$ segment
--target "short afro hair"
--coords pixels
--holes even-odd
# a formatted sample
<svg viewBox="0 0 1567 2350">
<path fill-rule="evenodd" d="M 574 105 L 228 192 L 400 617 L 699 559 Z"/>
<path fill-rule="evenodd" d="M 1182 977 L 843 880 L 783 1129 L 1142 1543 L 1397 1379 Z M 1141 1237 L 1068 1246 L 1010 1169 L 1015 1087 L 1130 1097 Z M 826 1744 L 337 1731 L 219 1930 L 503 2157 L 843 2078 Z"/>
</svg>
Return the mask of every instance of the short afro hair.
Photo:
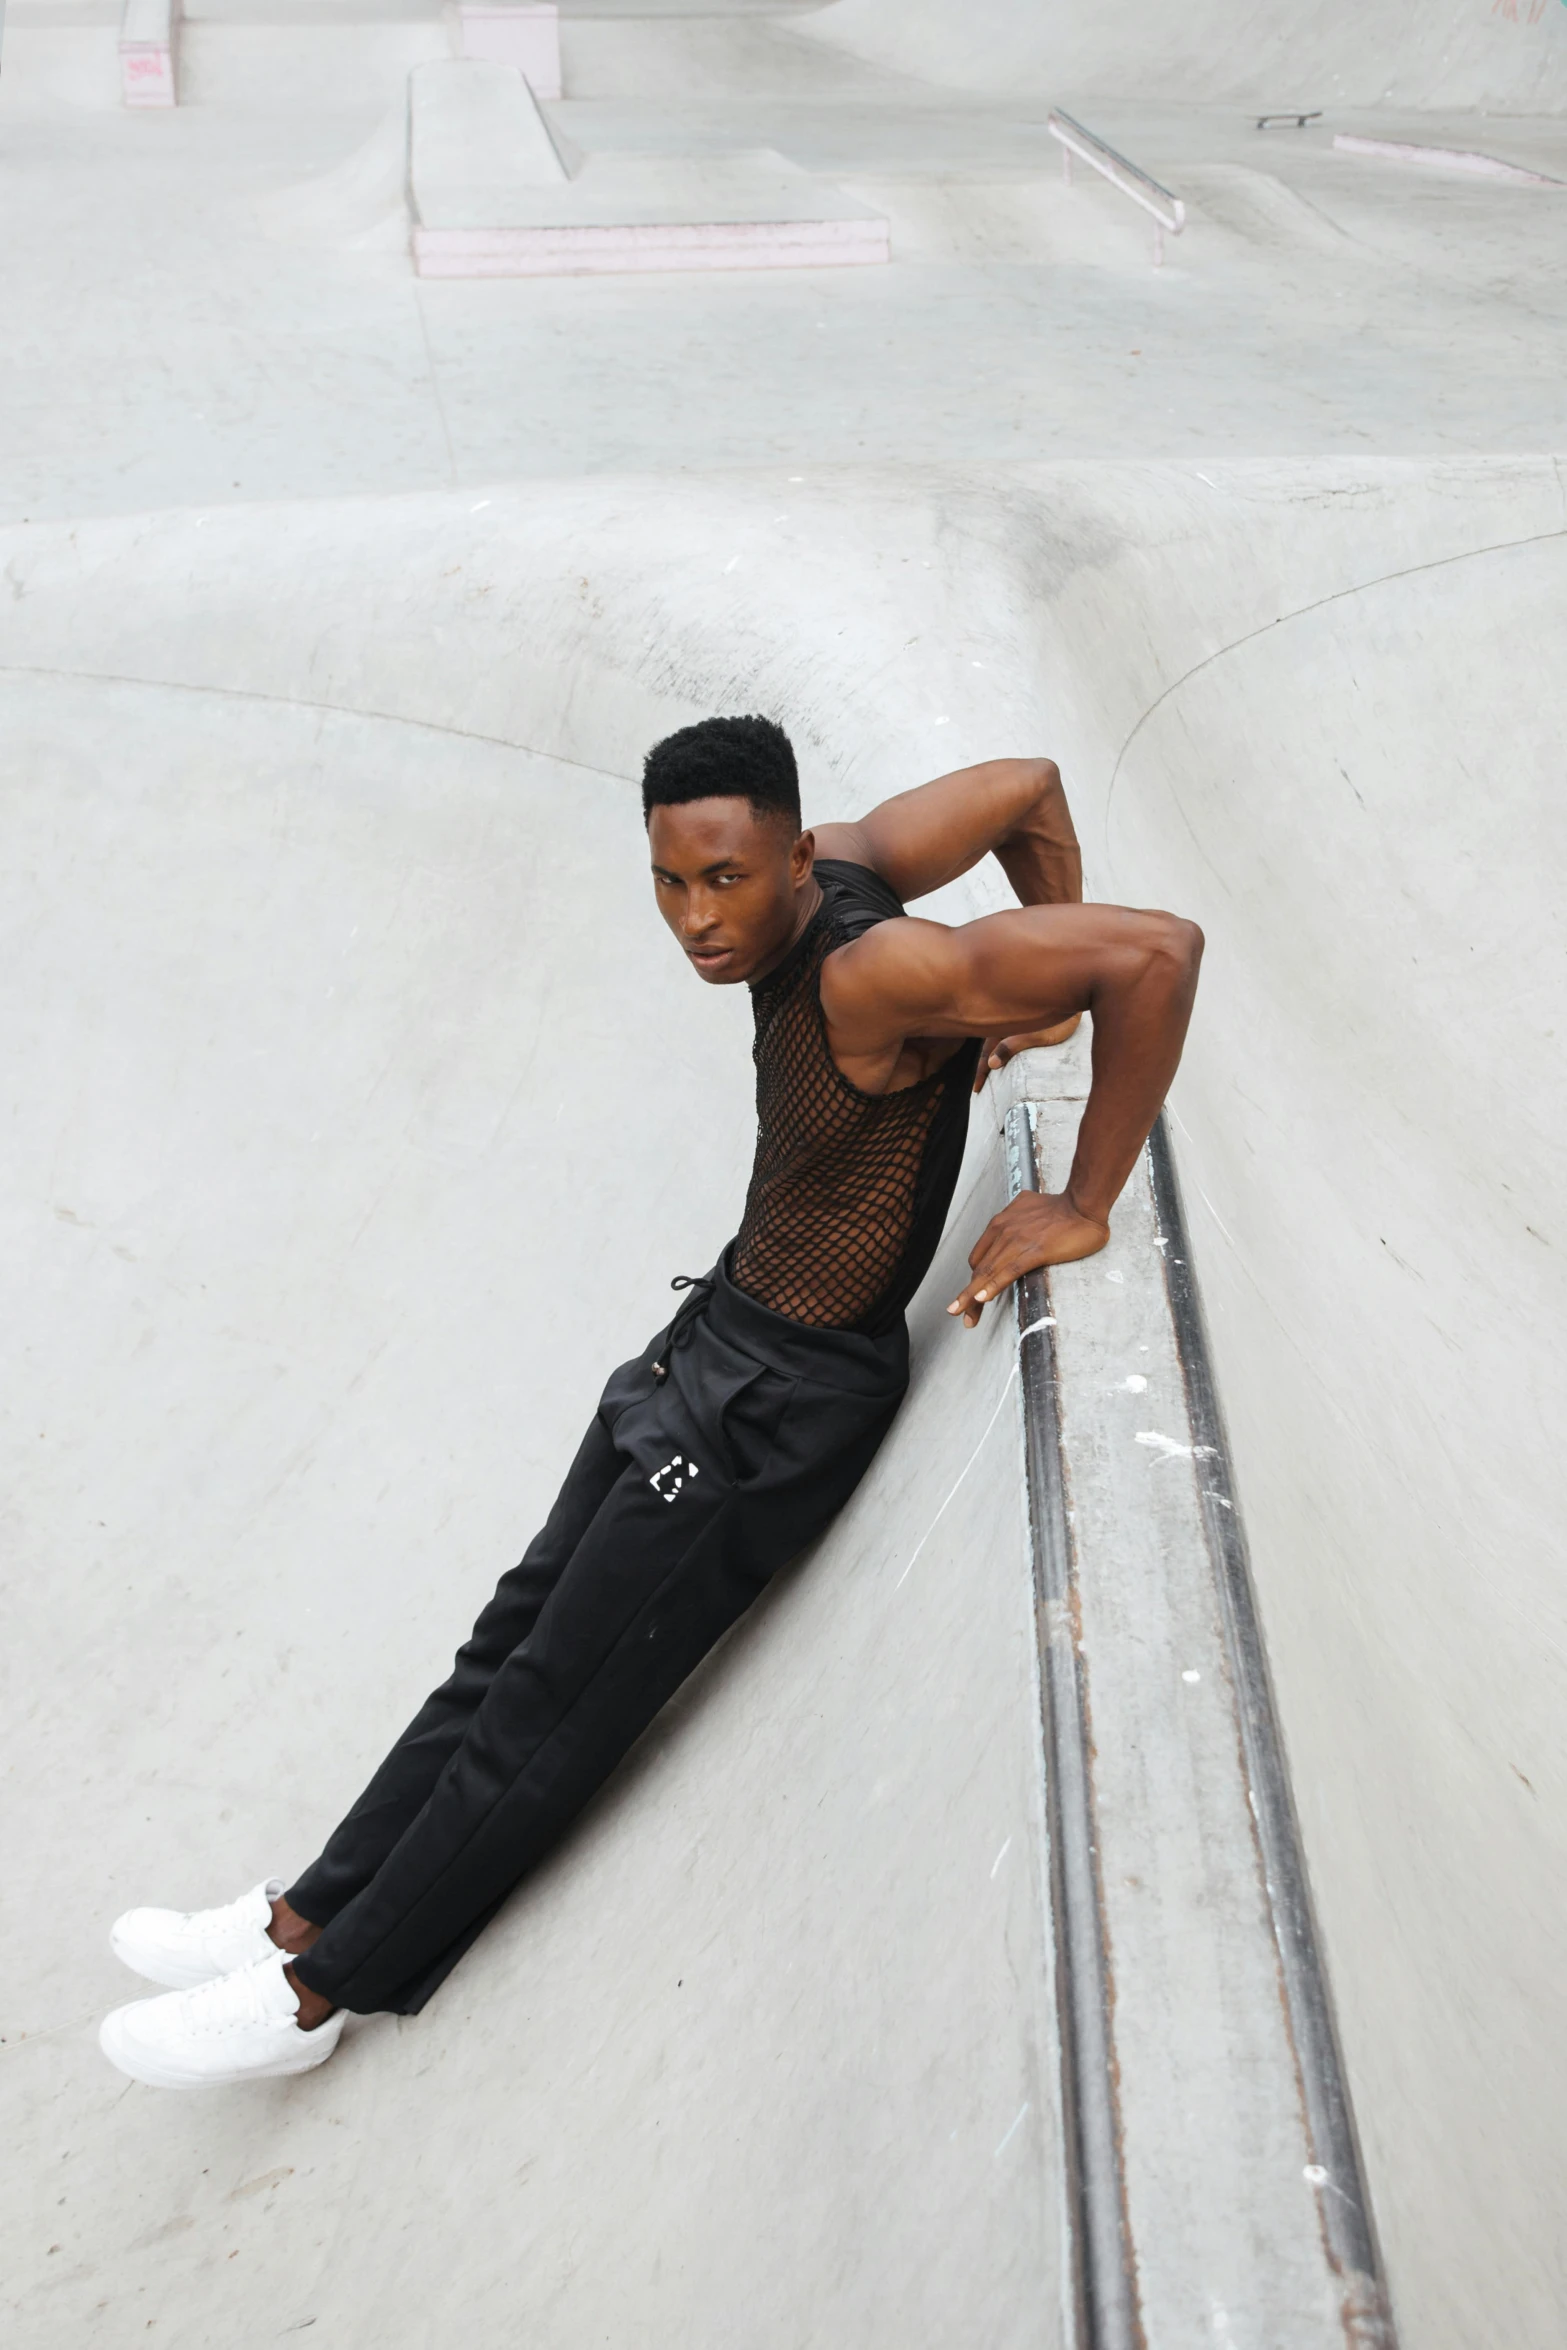
<svg viewBox="0 0 1567 2350">
<path fill-rule="evenodd" d="M 681 804 L 713 797 L 744 797 L 758 815 L 781 815 L 800 829 L 801 808 L 796 757 L 786 733 L 774 722 L 760 715 L 715 716 L 683 729 L 658 742 L 647 755 L 643 775 L 644 821 L 657 806 Z"/>
</svg>

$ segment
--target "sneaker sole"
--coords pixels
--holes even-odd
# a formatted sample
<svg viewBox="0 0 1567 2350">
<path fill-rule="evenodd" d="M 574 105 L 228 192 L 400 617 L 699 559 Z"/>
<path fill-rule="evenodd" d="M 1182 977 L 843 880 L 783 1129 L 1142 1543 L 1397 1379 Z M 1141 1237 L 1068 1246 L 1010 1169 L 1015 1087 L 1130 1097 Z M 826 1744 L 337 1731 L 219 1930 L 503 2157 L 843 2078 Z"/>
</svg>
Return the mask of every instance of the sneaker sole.
<svg viewBox="0 0 1567 2350">
<path fill-rule="evenodd" d="M 218 2088 L 266 2079 L 292 2077 L 317 2069 L 330 2058 L 341 2036 L 341 2021 L 334 2031 L 331 2020 L 317 2029 L 329 2042 L 319 2054 L 312 2052 L 306 2060 L 285 2061 L 222 2075 L 185 2073 L 127 2046 L 119 2024 L 119 2011 L 113 2011 L 101 2023 L 98 2036 L 100 2049 L 110 2063 L 128 2077 L 150 2087 L 189 2089 Z"/>
</svg>

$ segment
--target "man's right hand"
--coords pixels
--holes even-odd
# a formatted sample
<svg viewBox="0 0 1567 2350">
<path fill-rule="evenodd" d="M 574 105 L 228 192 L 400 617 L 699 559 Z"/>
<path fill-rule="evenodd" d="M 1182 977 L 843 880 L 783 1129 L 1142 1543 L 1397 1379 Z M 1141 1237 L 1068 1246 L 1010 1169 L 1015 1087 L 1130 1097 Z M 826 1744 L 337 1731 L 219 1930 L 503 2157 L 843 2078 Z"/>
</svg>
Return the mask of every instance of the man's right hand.
<svg viewBox="0 0 1567 2350">
<path fill-rule="evenodd" d="M 968 1329 L 977 1326 L 985 1304 L 993 1301 L 1025 1273 L 1050 1265 L 1073 1262 L 1099 1252 L 1109 1241 L 1109 1226 L 1081 1214 L 1068 1194 L 1023 1192 L 991 1219 L 969 1257 L 973 1279 L 947 1309 L 950 1315 L 961 1314 Z"/>
</svg>

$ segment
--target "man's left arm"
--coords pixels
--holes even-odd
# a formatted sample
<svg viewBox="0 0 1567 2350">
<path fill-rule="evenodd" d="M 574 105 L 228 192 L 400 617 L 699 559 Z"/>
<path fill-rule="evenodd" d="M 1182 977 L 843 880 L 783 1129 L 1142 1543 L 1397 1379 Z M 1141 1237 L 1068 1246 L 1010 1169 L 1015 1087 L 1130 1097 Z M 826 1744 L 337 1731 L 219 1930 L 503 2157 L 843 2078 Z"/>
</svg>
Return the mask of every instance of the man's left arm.
<svg viewBox="0 0 1567 2350">
<path fill-rule="evenodd" d="M 875 1091 L 881 1069 L 891 1070 L 905 1041 L 1042 1027 L 1087 1010 L 1093 1014 L 1092 1080 L 1066 1188 L 1060 1194 L 1022 1193 L 992 1220 L 969 1257 L 973 1278 L 948 1309 L 974 1327 L 986 1305 L 1026 1271 L 1095 1254 L 1108 1241 L 1110 1212 L 1142 1148 L 1179 1062 L 1197 983 L 1204 939 L 1196 925 L 1171 914 L 1099 905 L 1015 910 L 955 928 L 915 919 L 880 924 L 830 957 L 822 970 L 822 1002 L 834 1057 L 856 1081 Z"/>
</svg>

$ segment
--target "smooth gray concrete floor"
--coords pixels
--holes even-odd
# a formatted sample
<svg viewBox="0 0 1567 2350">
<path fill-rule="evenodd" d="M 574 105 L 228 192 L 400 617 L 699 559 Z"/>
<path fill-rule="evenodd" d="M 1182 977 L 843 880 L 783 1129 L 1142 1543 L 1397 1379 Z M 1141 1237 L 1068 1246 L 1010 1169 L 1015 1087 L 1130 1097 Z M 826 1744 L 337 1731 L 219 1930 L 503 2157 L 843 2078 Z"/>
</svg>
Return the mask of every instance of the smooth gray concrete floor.
<svg viewBox="0 0 1567 2350">
<path fill-rule="evenodd" d="M 584 150 L 774 146 L 888 214 L 895 258 L 886 268 L 609 280 L 418 282 L 406 263 L 398 125 L 408 64 L 444 52 L 438 16 L 370 25 L 195 22 L 185 33 L 187 107 L 165 116 L 124 116 L 88 70 L 111 56 L 103 30 L 45 29 L 32 16 L 11 28 L 0 90 L 0 155 L 21 212 L 46 228 L 6 252 L 7 430 L 0 448 L 0 513 L 19 519 L 200 502 L 399 491 L 508 478 L 757 465 L 1539 449 L 1561 437 L 1567 320 L 1554 299 L 1562 202 L 1552 191 L 1404 170 L 1331 151 L 1333 126 L 1408 135 L 1408 116 L 1361 110 L 1303 132 L 1258 133 L 1244 109 L 1095 105 L 1087 117 L 1180 190 L 1192 217 L 1156 272 L 1143 216 L 1087 174 L 1068 192 L 1036 98 L 981 101 L 843 58 L 789 22 L 587 21 L 566 26 L 566 95 L 550 118 Z M 1562 169 L 1567 136 L 1541 121 L 1482 135 Z M 1430 117 L 1422 135 L 1475 143 L 1474 122 Z"/>
<path fill-rule="evenodd" d="M 1173 1100 L 1197 1248 L 1373 2189 L 1406 2339 L 1441 2350 L 1487 2350 L 1500 2307 L 1512 2343 L 1553 2350 L 1563 2282 L 1552 2185 L 1565 2157 L 1556 1980 L 1566 1770 L 1558 1701 L 1559 1362 L 1558 815 L 1545 671 L 1566 514 L 1551 461 L 1023 469 L 935 476 L 917 501 L 903 475 L 609 484 L 116 520 L 6 534 L 14 787 L 32 810 L 11 890 L 40 943 L 17 967 L 19 1169 L 13 1249 L 44 1398 L 68 1410 L 63 1458 L 23 1425 L 35 1673 L 13 1765 L 37 1804 L 37 1753 L 82 1752 L 29 1853 L 47 1893 L 74 1856 L 25 2020 L 96 2101 L 91 2011 L 116 1988 L 93 1917 L 158 1890 L 197 1899 L 247 1819 L 251 1876 L 316 1813 L 319 1741 L 341 1741 L 324 1796 L 335 1807 L 398 1687 L 416 1694 L 472 1591 L 520 1537 L 558 1457 L 542 1403 L 575 1429 L 618 1330 L 656 1317 L 664 1268 L 697 1266 L 742 1183 L 744 1006 L 664 985 L 615 785 L 594 830 L 624 912 L 627 979 L 700 1110 L 700 1148 L 646 1152 L 664 1067 L 493 909 L 519 856 L 494 797 L 518 747 L 574 764 L 533 808 L 705 706 L 777 709 L 801 743 L 812 806 L 848 807 L 1002 742 L 1051 742 L 1073 783 L 1094 888 L 1193 909 L 1210 935 L 1202 1011 Z M 226 875 L 263 889 L 250 770 L 266 784 L 279 874 L 314 871 L 322 826 L 410 875 L 376 883 L 383 938 L 345 1062 L 318 1021 L 365 895 L 353 872 L 278 903 L 276 985 L 298 993 L 252 1127 L 219 1119 L 220 1168 L 159 1140 L 186 1056 L 176 980 L 217 992 L 196 1067 L 234 1090 L 275 1017 L 258 910 L 227 948 Z M 182 1702 L 204 1726 L 192 1770 L 158 1672 L 154 1609 L 123 1593 L 88 1700 L 49 1577 L 86 1571 L 106 1479 L 155 1595 L 214 1577 Z M 658 1186 L 632 1312 L 590 1248 L 582 1300 L 553 1318 L 548 1385 L 525 1314 L 557 1274 L 553 1218 L 576 1213 L 584 1163 L 522 1141 L 570 1095 L 594 1172 L 625 1130 L 625 1184 Z M 211 1713 L 214 1652 L 253 1611 L 290 1673 L 334 1674 L 329 1720 L 274 1737 L 258 1680 L 237 1717 Z M 152 1065 L 114 1042 L 137 1012 L 124 980 L 76 978 L 87 972 L 169 964 L 139 1031 L 159 1043 Z M 377 1212 L 355 1170 L 402 1116 L 413 1154 Z M 962 1355 L 935 1421 L 952 1482 L 973 1446 L 944 1431 L 984 1400 Z M 239 1304 L 283 1294 L 232 1405 L 213 1367 L 253 1344 Z M 946 1606 L 989 1590 L 995 1536 L 959 1542 Z M 481 1965 L 539 1981 L 526 1903 Z M 115 1247 L 183 1249 L 192 1271 L 153 1293 Z M 214 1859 L 168 1888 L 171 1805 Z M 796 1878 L 788 1931 L 811 1935 L 814 1861 L 779 1830 Z M 520 1034 L 534 1055 L 514 1138 L 497 1114 Z M 787 1706 L 794 1651 L 757 1646 L 755 1686 Z M 62 1249 L 100 1254 L 78 1306 L 55 1299 Z M 410 1028 L 462 922 L 478 937 L 433 996 L 431 1037 Z M 401 1602 L 360 1659 L 363 1621 L 389 1570 Z M 420 2082 L 413 2118 L 446 2079 L 405 2027 Z M 130 815 L 151 790 L 186 793 L 151 830 Z M 884 1657 L 889 1689 L 919 1695 L 902 1645 Z M 613 1812 L 616 1855 L 641 1851 L 632 1806 Z M 1020 1634 L 994 1619 L 980 1684 Z M 334 1353 L 343 1285 L 364 1335 Z M 319 1611 L 303 1640 L 284 1630 L 289 1594 Z M 709 1755 L 671 1747 L 701 1802 Z M 415 791 L 426 730 L 445 786 Z M 216 1278 L 222 1322 L 183 1323 Z M 921 1440 L 887 1460 L 935 1477 Z M 318 1471 L 310 1436 L 344 1398 Z M 875 1898 L 854 1946 L 881 1952 Z M 167 681 L 158 698 L 90 681 Z M 405 1459 L 429 1501 L 398 1500 Z M 523 1275 L 494 1270 L 497 1230 Z"/>
<path fill-rule="evenodd" d="M 587 144 L 769 140 L 889 212 L 890 269 L 636 285 L 419 286 L 402 255 L 383 126 L 411 64 L 443 43 L 434 14 L 190 27 L 188 108 L 133 118 L 116 109 L 111 12 L 14 0 L 0 79 L 0 160 L 28 233 L 6 243 L 0 494 L 11 1022 L 5 1312 L 29 1382 L 8 1430 L 14 1580 L 8 1780 L 22 1836 L 8 1877 L 16 2331 L 26 2344 L 262 2342 L 311 2320 L 376 2343 L 537 2340 L 757 2341 L 1050 2341 L 1058 2273 L 1039 1888 L 992 1864 L 1035 1797 L 1014 1457 L 935 1512 L 990 1425 L 1000 1356 L 927 1327 L 924 1387 L 859 1516 L 765 1607 L 420 2025 L 358 2031 L 328 2073 L 237 2107 L 160 2102 L 104 2076 L 91 2024 L 124 1987 L 99 1938 L 123 1901 L 213 1898 L 304 1855 L 525 1536 L 602 1376 L 730 1226 L 745 1164 L 745 1010 L 675 983 L 640 892 L 630 774 L 654 733 L 710 707 L 770 707 L 797 733 L 815 807 L 849 808 L 964 758 L 1028 746 L 1062 757 L 1098 890 L 1195 912 L 1211 939 L 1202 1010 L 1173 1106 L 1301 1807 L 1405 2343 L 1427 2350 L 1557 2350 L 1563 2141 L 1559 1257 L 1561 419 L 1560 198 L 1333 157 L 1321 132 L 1255 134 L 1249 86 L 1204 104 L 1199 38 L 1166 94 L 1077 107 L 1192 200 L 1164 272 L 1107 190 L 1062 194 L 1039 100 L 835 57 L 824 24 L 571 26 L 563 120 Z M 1359 126 L 1561 164 L 1560 122 L 1467 112 L 1506 80 L 1443 84 L 1422 20 L 1420 88 L 1356 87 Z M 1333 27 L 1301 18 L 1303 74 Z"/>
<path fill-rule="evenodd" d="M 14 2340 L 260 2344 L 313 2324 L 353 2343 L 650 2342 L 959 2339 L 978 2312 L 989 2341 L 1030 2346 L 1061 2298 L 1031 1622 L 1005 1320 L 969 1341 L 937 1315 L 900 1435 L 823 1552 L 783 1578 L 421 2020 L 357 2025 L 328 2073 L 224 2096 L 159 2096 L 113 2075 L 95 2047 L 96 2012 L 138 1989 L 107 1954 L 107 1919 L 145 1893 L 188 1906 L 301 1864 L 421 1697 L 545 1509 L 608 1371 L 670 1313 L 669 1275 L 705 1267 L 737 1216 L 747 1145 L 748 1003 L 694 982 L 652 910 L 635 791 L 620 779 L 411 726 L 134 686 L 5 680 L 12 1038 L 30 1073 L 11 1101 L 7 1324 L 28 1389 L 6 1472 L 26 1674 L 7 1704 L 7 1778 L 24 1823 L 7 1876 L 26 1923 L 5 2004 L 14 2158 L 4 2166 Z M 997 1191 L 994 1136 L 980 1118 L 965 1219 Z"/>
</svg>

